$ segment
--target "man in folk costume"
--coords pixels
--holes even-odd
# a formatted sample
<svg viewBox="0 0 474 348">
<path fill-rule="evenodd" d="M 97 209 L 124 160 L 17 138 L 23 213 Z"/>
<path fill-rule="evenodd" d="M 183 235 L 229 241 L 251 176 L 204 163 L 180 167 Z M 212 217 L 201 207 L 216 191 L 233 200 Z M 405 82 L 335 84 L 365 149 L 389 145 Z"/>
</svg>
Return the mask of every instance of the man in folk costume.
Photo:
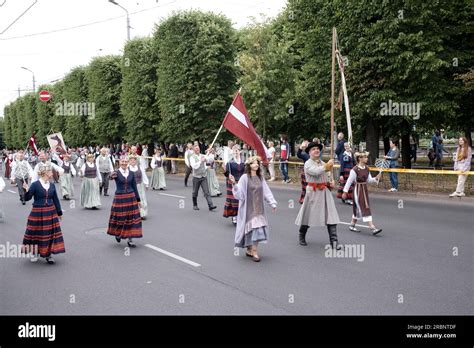
<svg viewBox="0 0 474 348">
<path fill-rule="evenodd" d="M 354 166 L 354 161 L 350 145 L 347 141 L 344 145 L 344 152 L 342 153 L 340 165 L 340 174 L 338 191 L 336 197 L 342 200 L 343 203 L 351 205 L 353 204 L 353 185 L 349 187 L 347 193 L 346 198 L 343 198 L 343 192 L 345 184 L 346 183 L 350 173 Z"/>
<path fill-rule="evenodd" d="M 11 176 L 10 178 L 12 182 L 14 181 L 17 185 L 19 195 L 21 203 L 25 206 L 25 192 L 23 188 L 24 183 L 28 184 L 28 180 L 32 178 L 33 174 L 33 170 L 28 162 L 24 158 L 24 151 L 20 149 L 16 155 L 16 160 L 12 163 L 11 170 Z"/>
<path fill-rule="evenodd" d="M 74 196 L 74 188 L 72 180 L 72 176 L 76 176 L 76 171 L 70 160 L 71 160 L 71 154 L 65 154 L 62 160 L 58 163 L 60 167 L 64 170 L 64 174 L 60 176 L 61 194 L 65 200 L 70 200 L 70 198 Z"/>
<path fill-rule="evenodd" d="M 145 170 L 142 166 L 138 164 L 137 156 L 129 156 L 129 170 L 134 173 L 138 191 L 140 198 L 140 215 L 142 220 L 146 220 L 148 210 L 147 207 L 147 203 L 145 190 L 148 190 L 149 184 L 148 178 Z"/>
<path fill-rule="evenodd" d="M 110 172 L 111 174 L 114 170 L 112 159 L 108 152 L 107 148 L 103 147 L 100 151 L 100 155 L 96 159 L 96 165 L 99 169 L 100 174 L 101 176 L 100 195 L 104 192 L 104 196 L 108 196 L 109 182 Z"/>
<path fill-rule="evenodd" d="M 305 238 L 308 228 L 316 226 L 327 226 L 331 247 L 339 250 L 343 247 L 338 244 L 337 231 L 337 225 L 340 221 L 330 189 L 334 188 L 334 181 L 328 183 L 328 178 L 327 173 L 332 171 L 334 162 L 331 158 L 326 164 L 320 158 L 323 145 L 312 142 L 308 144 L 305 150 L 311 157 L 306 162 L 304 168 L 306 179 L 308 183 L 306 195 L 295 222 L 296 225 L 300 226 L 299 233 L 299 241 L 300 245 L 307 245 Z"/>
<path fill-rule="evenodd" d="M 224 217 L 232 217 L 232 222 L 236 227 L 237 223 L 237 217 L 238 213 L 239 201 L 234 197 L 232 189 L 232 183 L 230 177 L 232 176 L 235 180 L 238 183 L 245 170 L 245 165 L 241 159 L 240 145 L 236 144 L 232 148 L 232 152 L 233 158 L 227 163 L 223 163 L 224 174 L 227 178 L 226 184 L 227 190 L 227 194 L 225 203 L 224 208 Z"/>
<path fill-rule="evenodd" d="M 209 190 L 207 179 L 207 171 L 206 164 L 208 157 L 204 155 L 200 154 L 200 148 L 197 144 L 194 148 L 194 153 L 189 159 L 190 164 L 193 171 L 193 192 L 192 196 L 193 202 L 193 210 L 199 210 L 197 203 L 197 199 L 199 190 L 199 187 L 201 187 L 208 204 L 210 212 L 218 207 L 214 206 L 210 195 Z"/>
<path fill-rule="evenodd" d="M 113 235 L 118 243 L 123 239 L 128 239 L 127 243 L 129 247 L 136 247 L 133 241 L 134 238 L 143 238 L 142 223 L 140 213 L 140 196 L 138 192 L 135 176 L 135 174 L 128 169 L 129 160 L 129 156 L 122 156 L 120 160 L 120 168 L 111 174 L 111 179 L 115 180 L 116 184 L 116 190 L 111 210 L 107 234 Z"/>
<path fill-rule="evenodd" d="M 189 142 L 187 145 L 187 148 L 184 154 L 184 159 L 186 166 L 186 170 L 185 174 L 184 183 L 187 188 L 188 185 L 188 181 L 189 177 L 192 172 L 192 168 L 190 164 L 189 159 L 193 154 L 194 156 L 193 144 Z"/>
<path fill-rule="evenodd" d="M 36 165 L 33 171 L 33 173 L 32 182 L 37 181 L 39 177 L 38 175 L 38 171 L 41 165 L 46 165 L 50 166 L 54 175 L 54 171 L 56 171 L 59 175 L 63 175 L 64 171 L 61 167 L 54 163 L 52 163 L 49 159 L 48 161 L 48 156 L 45 151 L 41 151 L 39 155 L 39 161 Z"/>
<path fill-rule="evenodd" d="M 380 180 L 382 174 L 380 172 L 374 179 L 371 175 L 367 166 L 369 152 L 363 152 L 361 153 L 357 152 L 355 154 L 357 165 L 351 170 L 347 181 L 344 188 L 343 199 L 346 199 L 351 186 L 355 183 L 354 194 L 354 200 L 352 221 L 349 227 L 350 230 L 356 232 L 361 232 L 355 226 L 357 220 L 362 218 L 364 222 L 368 222 L 369 226 L 372 230 L 372 234 L 376 235 L 383 231 L 375 227 L 373 223 L 370 209 L 367 184 L 377 182 Z"/>
</svg>

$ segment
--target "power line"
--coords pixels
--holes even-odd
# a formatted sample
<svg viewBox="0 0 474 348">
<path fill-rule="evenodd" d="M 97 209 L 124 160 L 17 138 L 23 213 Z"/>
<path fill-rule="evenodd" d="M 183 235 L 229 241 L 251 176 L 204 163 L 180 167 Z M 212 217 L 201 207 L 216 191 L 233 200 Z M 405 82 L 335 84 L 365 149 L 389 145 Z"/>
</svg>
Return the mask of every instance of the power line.
<svg viewBox="0 0 474 348">
<path fill-rule="evenodd" d="M 26 10 L 9 25 L 1 32 L 0 33 L 1 36 L 4 33 L 14 24 L 28 11 L 36 4 L 38 0 L 34 0 L 36 1 L 30 5 Z M 3 2 L 1 6 L 3 6 L 5 4 L 6 0 Z"/>
<path fill-rule="evenodd" d="M 60 32 L 77 29 L 106 22 L 126 17 L 122 15 L 122 16 L 113 17 L 102 20 L 96 21 L 75 26 L 69 27 L 48 31 L 36 33 L 29 34 L 13 37 L 4 38 L 0 38 L 0 41 L 4 41 L 24 38 L 55 33 Z M 132 15 L 153 10 L 157 8 L 169 5 L 178 1 L 179 0 L 174 0 L 170 2 L 162 5 L 155 6 L 147 9 L 129 13 Z"/>
</svg>

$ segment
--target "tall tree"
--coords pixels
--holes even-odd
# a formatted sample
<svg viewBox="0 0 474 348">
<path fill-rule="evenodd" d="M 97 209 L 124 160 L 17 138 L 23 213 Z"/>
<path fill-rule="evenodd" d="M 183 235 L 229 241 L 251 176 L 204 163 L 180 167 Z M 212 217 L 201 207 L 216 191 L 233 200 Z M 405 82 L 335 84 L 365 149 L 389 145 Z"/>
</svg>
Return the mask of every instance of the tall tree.
<svg viewBox="0 0 474 348">
<path fill-rule="evenodd" d="M 174 14 L 165 20 L 156 28 L 153 38 L 155 48 L 158 53 L 157 84 L 157 90 L 156 94 L 161 116 L 161 121 L 158 129 L 164 141 L 182 141 L 199 138 L 212 139 L 220 125 L 227 109 L 236 91 L 236 70 L 234 65 L 236 49 L 236 36 L 229 19 L 221 15 L 196 11 L 187 11 Z"/>
<path fill-rule="evenodd" d="M 122 67 L 123 76 L 122 83 L 122 89 L 120 99 L 120 104 L 126 127 L 125 139 L 129 142 L 152 143 L 158 140 L 156 136 L 160 120 L 158 106 L 156 102 L 156 90 L 157 78 L 156 74 L 158 58 L 153 46 L 151 38 L 135 38 L 125 45 Z"/>
<path fill-rule="evenodd" d="M 97 57 L 93 59 L 86 69 L 86 76 L 88 95 L 88 102 L 95 104 L 95 117 L 88 120 L 92 133 L 92 138 L 88 142 L 97 142 L 102 144 L 116 142 L 120 141 L 124 131 L 123 118 L 120 108 L 120 96 L 122 75 L 121 72 L 121 57 L 110 55 L 109 56 Z"/>
<path fill-rule="evenodd" d="M 59 102 L 74 103 L 87 104 L 88 100 L 87 86 L 85 78 L 86 67 L 74 67 L 63 79 L 64 84 L 63 91 L 63 100 Z M 90 134 L 88 119 L 90 115 L 84 114 L 76 115 L 66 118 L 65 131 L 64 137 L 65 141 L 68 146 L 83 146 L 91 143 Z"/>
</svg>

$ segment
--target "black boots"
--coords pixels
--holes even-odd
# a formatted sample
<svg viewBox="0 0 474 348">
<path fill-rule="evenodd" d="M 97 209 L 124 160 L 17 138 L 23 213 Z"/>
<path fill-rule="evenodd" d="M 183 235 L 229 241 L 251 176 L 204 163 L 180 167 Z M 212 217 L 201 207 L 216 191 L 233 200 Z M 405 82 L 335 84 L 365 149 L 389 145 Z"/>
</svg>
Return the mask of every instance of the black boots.
<svg viewBox="0 0 474 348">
<path fill-rule="evenodd" d="M 309 227 L 310 226 L 305 225 L 301 225 L 299 231 L 299 244 L 303 246 L 307 246 L 307 243 L 305 239 L 305 236 Z"/>
<path fill-rule="evenodd" d="M 330 225 L 328 223 L 327 228 L 329 236 L 330 243 L 332 248 L 337 250 L 341 250 L 342 248 L 342 246 L 338 244 L 337 233 L 337 225 L 334 224 Z"/>
<path fill-rule="evenodd" d="M 197 205 L 197 197 L 192 197 L 193 201 L 193 209 L 195 210 L 199 210 L 198 206 Z"/>
<path fill-rule="evenodd" d="M 330 243 L 333 249 L 340 250 L 342 249 L 342 246 L 338 244 L 337 233 L 337 225 L 333 224 L 335 225 L 327 225 L 328 232 L 330 241 Z M 305 225 L 301 225 L 299 231 L 299 244 L 306 247 L 307 243 L 305 237 L 308 230 L 309 226 Z"/>
</svg>

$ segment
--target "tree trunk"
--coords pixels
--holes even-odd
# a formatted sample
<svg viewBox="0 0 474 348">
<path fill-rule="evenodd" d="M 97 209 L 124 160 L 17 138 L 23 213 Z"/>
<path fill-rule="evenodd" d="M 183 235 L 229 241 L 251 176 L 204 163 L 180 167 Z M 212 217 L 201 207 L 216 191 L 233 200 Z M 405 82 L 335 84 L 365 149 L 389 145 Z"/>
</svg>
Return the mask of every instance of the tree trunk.
<svg viewBox="0 0 474 348">
<path fill-rule="evenodd" d="M 410 125 L 408 121 L 404 120 L 402 123 L 401 140 L 401 146 L 402 166 L 405 168 L 410 169 L 411 167 L 411 161 L 410 156 L 411 152 L 410 143 L 410 135 L 411 129 Z"/>
<path fill-rule="evenodd" d="M 471 133 L 472 131 L 472 130 L 471 126 L 468 124 L 467 123 L 464 129 L 464 134 L 467 139 L 469 144 L 471 147 L 473 146 Z"/>
<path fill-rule="evenodd" d="M 365 136 L 367 151 L 369 151 L 369 159 L 368 164 L 371 165 L 375 163 L 375 159 L 378 158 L 379 150 L 379 146 L 380 128 L 377 120 L 369 119 L 366 125 L 366 138 Z"/>
<path fill-rule="evenodd" d="M 384 125 L 382 125 L 381 128 L 382 133 L 382 137 L 384 149 L 384 155 L 388 154 L 387 153 L 390 149 L 389 141 L 389 137 L 386 135 L 387 133 Z"/>
</svg>

